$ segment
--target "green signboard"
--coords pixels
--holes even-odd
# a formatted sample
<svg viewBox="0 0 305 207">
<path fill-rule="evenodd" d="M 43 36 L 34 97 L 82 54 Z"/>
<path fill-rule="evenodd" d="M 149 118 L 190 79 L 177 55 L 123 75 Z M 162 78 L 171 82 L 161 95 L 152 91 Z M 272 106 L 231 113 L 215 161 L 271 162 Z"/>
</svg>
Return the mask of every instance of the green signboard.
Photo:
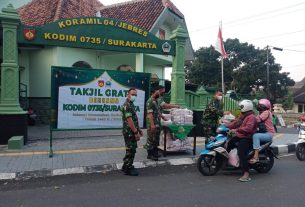
<svg viewBox="0 0 305 207">
<path fill-rule="evenodd" d="M 51 82 L 51 107 L 52 111 L 51 120 L 51 128 L 56 129 L 97 129 L 122 128 L 122 119 L 121 108 L 126 100 L 127 93 L 130 88 L 137 88 L 137 97 L 134 103 L 139 120 L 140 127 L 144 126 L 145 103 L 149 96 L 150 77 L 150 73 L 137 73 L 98 69 L 84 69 L 78 68 L 52 67 Z"/>
<path fill-rule="evenodd" d="M 22 25 L 18 28 L 18 43 L 21 44 L 44 45 L 68 47 L 85 48 L 126 52 L 139 53 L 161 54 L 175 56 L 175 42 L 168 40 L 161 40 L 148 31 L 128 23 L 119 20 L 113 19 L 94 17 L 84 17 L 82 18 L 78 18 L 64 19 L 41 26 L 34 27 Z"/>
</svg>

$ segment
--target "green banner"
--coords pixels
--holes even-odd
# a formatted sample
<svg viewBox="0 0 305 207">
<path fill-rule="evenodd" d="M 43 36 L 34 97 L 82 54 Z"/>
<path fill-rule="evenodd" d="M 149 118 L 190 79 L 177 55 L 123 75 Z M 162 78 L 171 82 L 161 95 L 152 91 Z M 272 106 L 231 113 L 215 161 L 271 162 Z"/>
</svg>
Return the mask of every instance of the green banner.
<svg viewBox="0 0 305 207">
<path fill-rule="evenodd" d="M 175 54 L 175 42 L 168 40 L 161 40 L 148 31 L 128 23 L 119 20 L 113 19 L 94 17 L 86 17 L 82 18 L 78 18 L 64 19 L 41 26 L 34 27 L 22 25 L 18 28 L 18 44 L 46 45 L 67 47 L 86 48 L 102 50 L 120 51 L 124 52 L 141 53 L 172 55 L 173 57 Z"/>
<path fill-rule="evenodd" d="M 140 127 L 144 126 L 145 103 L 149 96 L 150 74 L 146 73 L 135 73 L 110 70 L 94 69 L 68 68 L 62 67 L 52 67 L 51 82 L 51 107 L 52 111 L 51 120 L 51 127 L 54 129 L 83 129 L 118 128 L 122 128 L 122 119 L 121 108 L 125 101 L 129 88 L 137 88 L 137 97 L 134 103 L 139 120 Z"/>
</svg>

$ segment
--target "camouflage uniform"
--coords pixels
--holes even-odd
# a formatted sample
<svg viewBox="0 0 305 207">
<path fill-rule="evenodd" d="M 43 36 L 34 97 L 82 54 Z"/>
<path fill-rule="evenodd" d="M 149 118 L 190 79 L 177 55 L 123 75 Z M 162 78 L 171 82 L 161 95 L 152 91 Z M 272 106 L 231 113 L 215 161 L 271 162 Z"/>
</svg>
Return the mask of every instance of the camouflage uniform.
<svg viewBox="0 0 305 207">
<path fill-rule="evenodd" d="M 160 112 L 162 115 L 163 112 L 163 108 L 161 106 L 162 104 L 166 104 L 165 103 L 163 96 L 159 96 L 161 97 L 157 98 L 157 102 L 160 108 Z"/>
<path fill-rule="evenodd" d="M 122 169 L 125 170 L 133 168 L 133 163 L 136 151 L 137 146 L 137 142 L 135 138 L 135 135 L 129 126 L 127 120 L 128 117 L 131 117 L 135 126 L 138 130 L 140 130 L 138 122 L 138 118 L 136 114 L 135 107 L 133 103 L 127 99 L 126 100 L 122 107 L 122 111 L 123 129 L 123 133 L 125 144 L 126 150 L 126 154 L 123 160 L 124 163 Z"/>
<path fill-rule="evenodd" d="M 216 136 L 216 130 L 219 124 L 219 119 L 223 114 L 222 105 L 221 101 L 217 100 L 218 99 L 213 99 L 208 105 L 204 111 L 203 114 L 203 119 L 202 119 L 204 131 L 204 135 L 207 139 L 206 138 L 206 142 L 208 142 L 208 138 L 212 136 Z"/>
<path fill-rule="evenodd" d="M 151 124 L 149 119 L 148 116 L 146 117 L 147 125 L 147 144 L 146 142 L 145 147 L 148 151 L 151 150 L 156 150 L 159 145 L 160 135 L 160 130 L 161 112 L 161 108 L 159 103 L 160 103 L 158 99 L 157 100 L 151 97 L 148 100 L 146 103 L 147 114 L 149 113 L 153 113 L 153 118 L 155 127 L 156 127 L 154 131 L 152 131 L 150 130 L 150 126 Z M 162 100 L 161 103 L 163 102 Z"/>
</svg>

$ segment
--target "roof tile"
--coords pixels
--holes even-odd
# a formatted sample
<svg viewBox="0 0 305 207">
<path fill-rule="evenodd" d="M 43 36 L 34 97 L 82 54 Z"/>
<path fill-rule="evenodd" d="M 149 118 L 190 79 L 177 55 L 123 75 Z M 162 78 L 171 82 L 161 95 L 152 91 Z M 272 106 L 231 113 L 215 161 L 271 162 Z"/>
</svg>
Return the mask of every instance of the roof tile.
<svg viewBox="0 0 305 207">
<path fill-rule="evenodd" d="M 182 18 L 184 18 L 183 14 L 180 12 L 170 0 L 134 0 L 108 6 L 105 6 L 97 0 L 32 0 L 31 2 L 18 9 L 19 14 L 21 17 L 21 21 L 24 25 L 35 26 L 43 25 L 52 22 L 65 18 L 71 18 L 87 16 L 95 16 L 97 11 L 100 10 L 101 16 L 109 18 L 119 19 L 138 26 L 146 30 L 150 30 L 160 15 L 166 8 Z"/>
<path fill-rule="evenodd" d="M 109 18 L 119 19 L 138 26 L 146 30 L 150 30 L 154 24 L 165 8 L 169 9 L 177 15 L 183 18 L 183 14 L 178 10 L 170 0 L 134 0 L 131 1 L 115 4 L 109 6 L 105 6 L 101 8 L 101 16 Z"/>
<path fill-rule="evenodd" d="M 97 0 L 32 0 L 31 2 L 25 5 L 18 9 L 19 14 L 21 17 L 21 22 L 26 25 L 33 26 L 43 25 L 60 19 L 67 18 L 79 17 L 84 16 L 95 16 L 98 8 L 104 6 Z"/>
</svg>

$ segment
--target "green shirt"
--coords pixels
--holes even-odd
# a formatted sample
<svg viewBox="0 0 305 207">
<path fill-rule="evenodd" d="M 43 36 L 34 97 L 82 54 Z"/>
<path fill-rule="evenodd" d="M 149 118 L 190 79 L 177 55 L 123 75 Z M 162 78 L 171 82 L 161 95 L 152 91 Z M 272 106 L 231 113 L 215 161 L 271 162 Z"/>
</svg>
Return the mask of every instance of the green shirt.
<svg viewBox="0 0 305 207">
<path fill-rule="evenodd" d="M 158 99 L 157 100 L 152 97 L 151 97 L 147 100 L 146 105 L 147 115 L 150 113 L 154 114 L 153 115 L 154 125 L 159 125 L 160 127 L 161 113 L 161 108 Z M 147 124 L 148 128 L 151 125 L 150 120 L 148 117 L 148 116 L 146 116 Z"/>
<path fill-rule="evenodd" d="M 134 104 L 128 99 L 126 99 L 126 100 L 122 107 L 122 112 L 123 130 L 123 134 L 133 135 L 133 133 L 129 125 L 128 124 L 127 119 L 128 117 L 132 117 L 132 121 L 133 121 L 135 127 L 139 130 L 138 117 L 137 117 Z"/>
</svg>

